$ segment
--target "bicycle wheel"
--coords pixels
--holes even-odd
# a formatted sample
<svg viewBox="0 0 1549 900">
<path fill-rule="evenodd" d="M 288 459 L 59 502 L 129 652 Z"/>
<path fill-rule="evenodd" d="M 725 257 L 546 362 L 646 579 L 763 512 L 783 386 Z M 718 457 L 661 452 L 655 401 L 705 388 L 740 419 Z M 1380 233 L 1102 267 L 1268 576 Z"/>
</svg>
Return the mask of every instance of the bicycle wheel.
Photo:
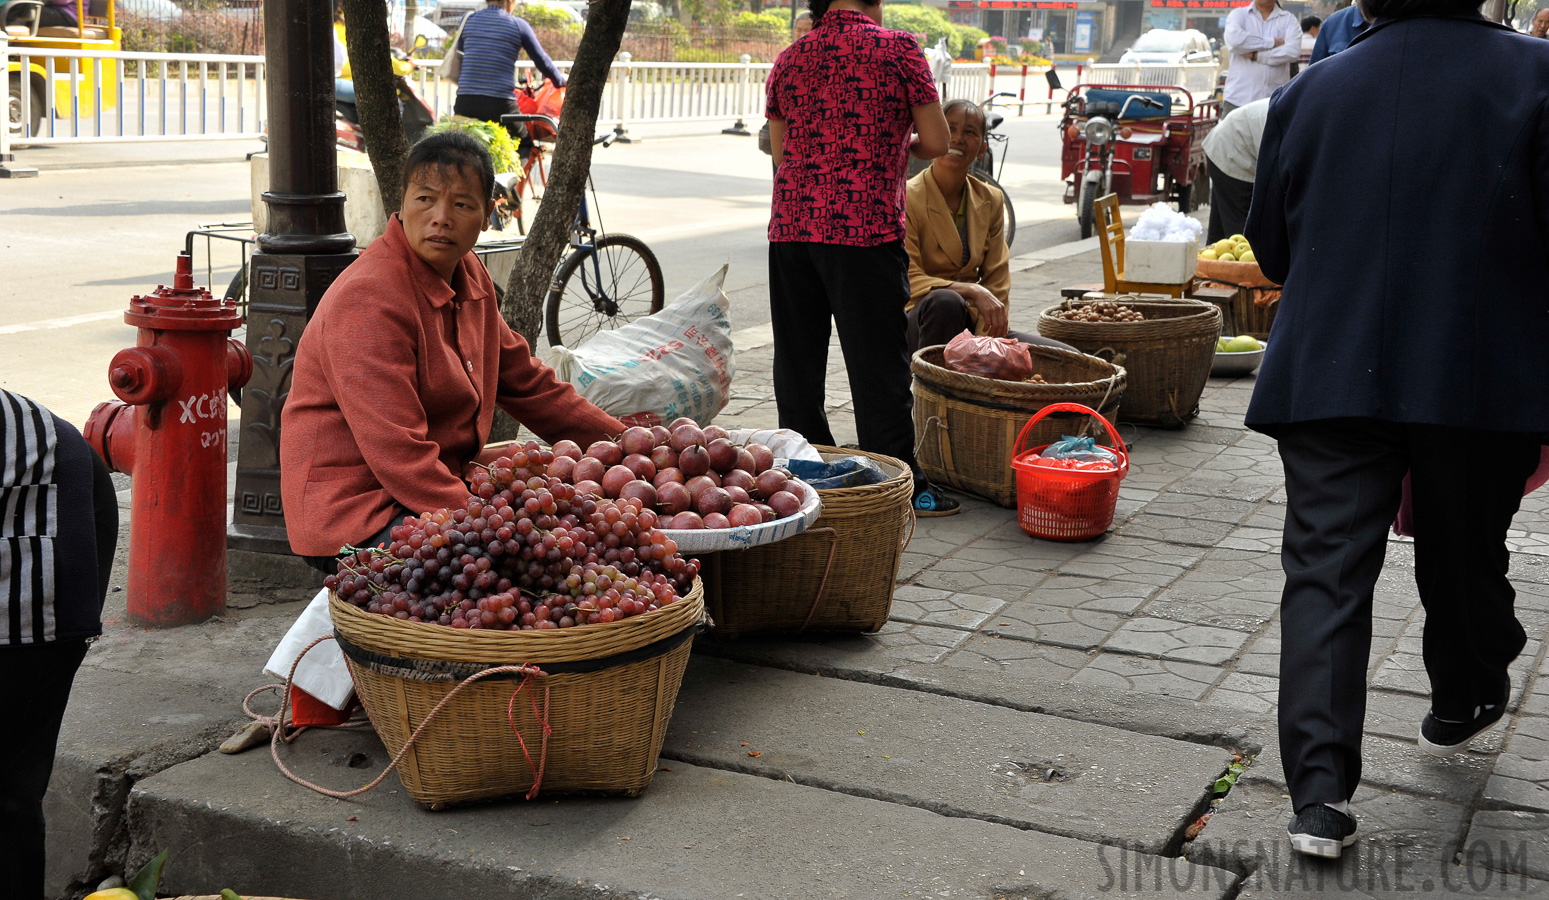
<svg viewBox="0 0 1549 900">
<path fill-rule="evenodd" d="M 1008 192 L 992 177 L 975 175 L 982 181 L 1000 192 L 1003 198 L 1004 226 L 1004 235 L 1006 244 L 1009 249 L 1013 245 L 1016 229 L 1016 220 L 1013 205 Z"/>
<path fill-rule="evenodd" d="M 546 329 L 550 345 L 578 346 L 601 330 L 617 328 L 637 318 L 659 312 L 663 306 L 664 288 L 660 264 L 644 242 L 628 234 L 608 234 L 597 239 L 595 248 L 574 249 L 562 262 L 556 273 L 545 301 Z"/>
</svg>

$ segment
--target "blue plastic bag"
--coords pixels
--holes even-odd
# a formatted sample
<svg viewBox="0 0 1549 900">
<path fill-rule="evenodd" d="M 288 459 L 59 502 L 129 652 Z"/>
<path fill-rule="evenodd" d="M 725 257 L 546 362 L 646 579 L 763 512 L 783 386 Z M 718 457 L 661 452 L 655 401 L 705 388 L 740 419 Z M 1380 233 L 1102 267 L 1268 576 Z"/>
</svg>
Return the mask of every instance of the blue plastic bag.
<svg viewBox="0 0 1549 900">
<path fill-rule="evenodd" d="M 815 489 L 822 490 L 862 486 L 881 483 L 886 480 L 887 475 L 875 461 L 865 457 L 851 456 L 827 462 L 820 462 L 805 460 L 788 460 L 785 465 L 786 469 Z"/>
<path fill-rule="evenodd" d="M 1081 461 L 1103 461 L 1117 466 L 1119 460 L 1117 455 L 1107 448 L 1095 444 L 1095 439 L 1091 437 L 1077 437 L 1066 435 L 1061 440 L 1051 444 L 1043 450 L 1040 456 L 1044 458 L 1061 459 L 1071 459 Z"/>
</svg>

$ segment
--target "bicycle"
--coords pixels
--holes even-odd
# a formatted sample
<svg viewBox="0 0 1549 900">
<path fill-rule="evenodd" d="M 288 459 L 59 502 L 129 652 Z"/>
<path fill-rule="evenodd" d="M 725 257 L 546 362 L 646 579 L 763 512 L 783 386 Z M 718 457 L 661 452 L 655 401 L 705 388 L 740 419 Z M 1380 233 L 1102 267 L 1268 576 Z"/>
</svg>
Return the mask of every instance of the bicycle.
<svg viewBox="0 0 1549 900">
<path fill-rule="evenodd" d="M 591 196 L 590 206 L 584 193 L 569 235 L 571 250 L 557 265 L 544 301 L 544 328 L 550 345 L 576 346 L 602 330 L 616 328 L 640 317 L 661 311 L 664 299 L 664 283 L 659 261 L 643 240 L 628 234 L 604 232 L 600 219 L 594 229 L 590 209 L 598 205 L 593 178 L 587 173 L 587 190 Z M 533 114 L 507 114 L 500 117 L 501 124 L 508 127 L 529 122 L 546 124 L 557 133 L 557 123 L 550 117 Z M 611 131 L 592 142 L 605 148 L 612 144 L 617 135 Z"/>
</svg>

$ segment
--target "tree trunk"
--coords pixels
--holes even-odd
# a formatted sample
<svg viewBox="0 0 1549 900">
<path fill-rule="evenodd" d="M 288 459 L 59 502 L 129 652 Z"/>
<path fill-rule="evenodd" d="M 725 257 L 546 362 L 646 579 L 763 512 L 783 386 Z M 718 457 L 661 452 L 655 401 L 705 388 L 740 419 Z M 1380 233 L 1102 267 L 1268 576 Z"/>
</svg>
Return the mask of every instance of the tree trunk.
<svg viewBox="0 0 1549 900">
<path fill-rule="evenodd" d="M 748 0 L 750 11 L 755 14 L 763 12 L 764 4 L 763 0 Z"/>
<path fill-rule="evenodd" d="M 553 271 L 568 246 L 569 232 L 583 197 L 593 149 L 592 144 L 602 96 L 627 23 L 630 0 L 596 0 L 592 4 L 571 72 L 544 196 L 510 276 L 502 308 L 504 319 L 536 349 L 539 345 L 542 322 L 542 303 Z"/>
<path fill-rule="evenodd" d="M 399 210 L 403 191 L 403 167 L 409 149 L 403 130 L 395 77 L 392 71 L 392 59 L 387 8 L 384 0 L 343 0 L 349 60 L 356 93 L 356 106 L 368 153 L 382 197 L 385 212 L 389 215 Z"/>
<path fill-rule="evenodd" d="M 419 14 L 417 0 L 405 0 L 405 19 L 403 33 L 406 51 L 412 55 L 415 48 L 416 20 Z"/>
</svg>

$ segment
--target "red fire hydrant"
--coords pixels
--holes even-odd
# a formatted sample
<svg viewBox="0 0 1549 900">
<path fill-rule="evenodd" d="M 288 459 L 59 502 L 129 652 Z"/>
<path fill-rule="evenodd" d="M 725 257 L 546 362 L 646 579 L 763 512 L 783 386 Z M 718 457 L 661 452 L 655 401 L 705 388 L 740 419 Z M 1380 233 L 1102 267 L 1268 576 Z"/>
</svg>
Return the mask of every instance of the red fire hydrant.
<svg viewBox="0 0 1549 900">
<path fill-rule="evenodd" d="M 213 298 L 207 290 L 193 286 L 190 256 L 179 254 L 174 284 L 132 299 L 124 320 L 139 328 L 137 346 L 119 351 L 110 364 L 109 382 L 119 400 L 98 404 L 86 424 L 85 437 L 113 470 L 133 475 L 127 602 L 131 624 L 167 628 L 200 622 L 225 607 L 227 570 L 227 391 L 246 385 L 254 366 L 246 346 L 228 336 L 242 321 L 234 301 Z"/>
</svg>

